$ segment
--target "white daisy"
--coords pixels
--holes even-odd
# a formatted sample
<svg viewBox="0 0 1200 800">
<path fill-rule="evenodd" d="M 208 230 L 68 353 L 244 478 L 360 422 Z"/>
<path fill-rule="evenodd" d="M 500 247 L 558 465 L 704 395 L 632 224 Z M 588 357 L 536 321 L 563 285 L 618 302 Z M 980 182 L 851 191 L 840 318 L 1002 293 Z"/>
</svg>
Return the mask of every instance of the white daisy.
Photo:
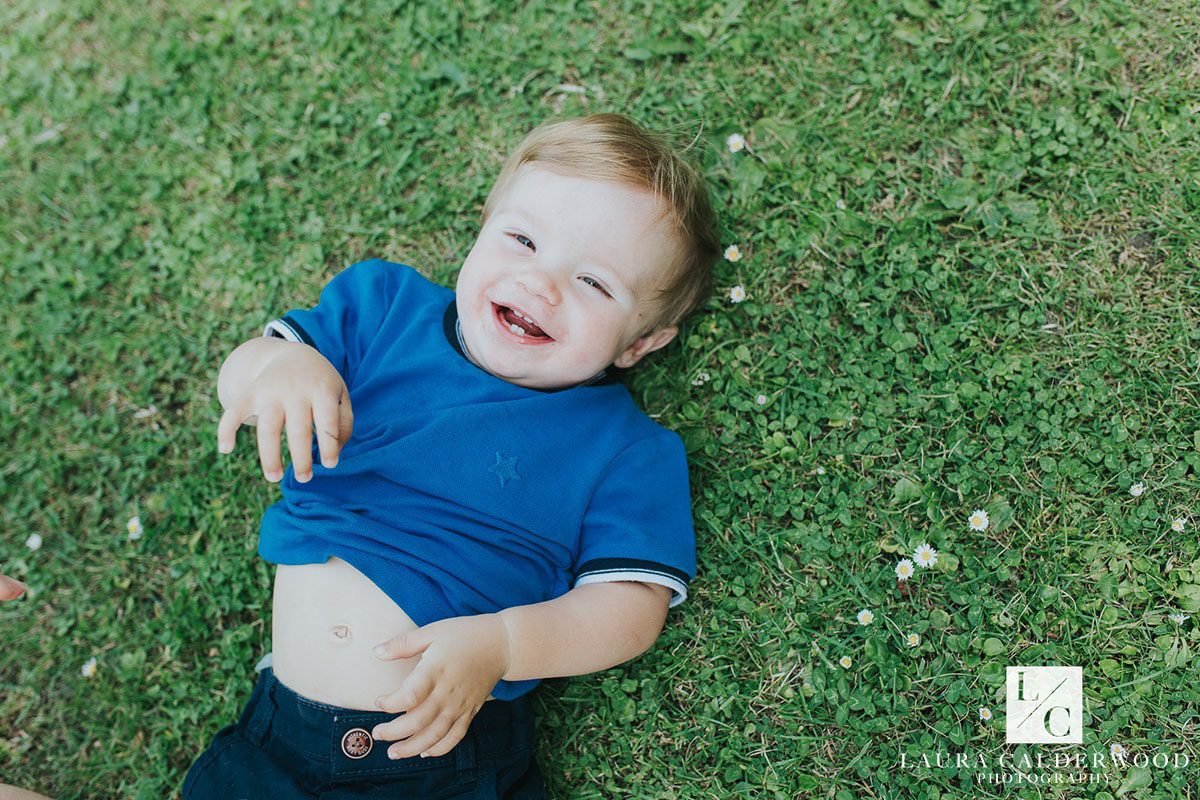
<svg viewBox="0 0 1200 800">
<path fill-rule="evenodd" d="M 857 620 L 860 625 L 868 625 L 874 621 L 874 613 L 868 609 L 861 609 L 857 615 Z"/>
<path fill-rule="evenodd" d="M 1178 532 L 1183 532 L 1186 526 L 1186 522 L 1184 518 L 1177 518 L 1172 521 L 1171 527 L 1173 531 Z"/>
<path fill-rule="evenodd" d="M 847 207 L 843 200 L 839 198 L 835 203 L 836 209 L 843 210 Z"/>
<path fill-rule="evenodd" d="M 764 405 L 767 401 L 767 397 L 762 394 L 758 394 L 755 399 L 756 404 L 760 405 Z"/>
<path fill-rule="evenodd" d="M 915 549 L 912 557 L 916 564 L 922 567 L 931 567 L 937 563 L 937 551 L 927 543 L 923 543 Z"/>
<path fill-rule="evenodd" d="M 987 721 L 992 719 L 993 715 L 990 708 L 984 707 L 980 707 L 978 710 L 979 718 L 982 720 Z"/>
<path fill-rule="evenodd" d="M 816 469 L 816 474 L 820 475 L 824 475 L 826 472 L 825 468 L 822 466 L 818 466 Z"/>
<path fill-rule="evenodd" d="M 839 663 L 843 668 L 848 669 L 852 666 L 852 659 L 848 656 L 844 656 L 839 659 Z"/>
<path fill-rule="evenodd" d="M 910 647 L 914 647 L 918 646 L 921 640 L 919 634 L 915 633 L 909 633 L 906 637 L 906 642 Z"/>
<path fill-rule="evenodd" d="M 986 530 L 989 524 L 988 516 L 986 510 L 976 509 L 971 515 L 969 519 L 970 529 L 977 531 L 981 531 Z"/>
<path fill-rule="evenodd" d="M 740 250 L 737 244 L 731 244 L 724 252 L 724 258 L 731 262 L 738 262 L 741 258 Z"/>
<path fill-rule="evenodd" d="M 738 303 L 744 301 L 746 297 L 746 293 L 743 286 L 739 284 L 734 286 L 730 289 L 729 296 L 732 302 Z"/>
<path fill-rule="evenodd" d="M 81 672 L 82 676 L 86 678 L 91 678 L 96 674 L 98 667 L 97 658 L 92 657 L 82 665 Z"/>
<path fill-rule="evenodd" d="M 1124 760 L 1128 751 L 1121 743 L 1113 743 L 1110 747 L 1110 756 L 1115 759 Z"/>
<path fill-rule="evenodd" d="M 135 515 L 128 520 L 127 524 L 128 540 L 136 540 L 141 538 L 143 531 L 139 516 Z"/>
<path fill-rule="evenodd" d="M 43 541 L 41 536 L 36 533 L 32 533 L 25 541 L 25 545 L 32 551 L 38 550 L 42 545 Z"/>
<path fill-rule="evenodd" d="M 1175 613 L 1169 615 L 1169 619 L 1176 623 L 1181 625 L 1190 619 L 1189 615 L 1181 613 Z"/>
<path fill-rule="evenodd" d="M 740 151 L 745 147 L 746 143 L 744 138 L 740 133 L 735 133 L 726 138 L 726 143 L 728 148 L 731 153 L 735 153 Z"/>
<path fill-rule="evenodd" d="M 896 564 L 895 571 L 898 580 L 902 581 L 907 580 L 913 575 L 915 571 L 913 563 L 910 559 L 902 559 Z"/>
<path fill-rule="evenodd" d="M 1129 491 L 1132 496 L 1137 497 L 1143 494 L 1145 490 L 1145 487 L 1143 483 L 1139 482 L 1134 484 L 1130 487 Z"/>
</svg>

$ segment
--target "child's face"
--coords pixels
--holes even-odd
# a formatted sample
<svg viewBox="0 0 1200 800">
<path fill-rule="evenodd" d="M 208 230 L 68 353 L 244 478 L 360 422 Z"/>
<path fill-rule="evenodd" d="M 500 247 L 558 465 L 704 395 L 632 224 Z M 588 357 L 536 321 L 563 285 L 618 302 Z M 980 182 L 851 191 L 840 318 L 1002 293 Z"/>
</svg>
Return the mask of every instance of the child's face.
<svg viewBox="0 0 1200 800">
<path fill-rule="evenodd" d="M 665 221 L 658 220 L 662 202 L 651 192 L 611 182 L 563 175 L 526 163 L 495 207 L 463 264 L 457 280 L 457 307 L 467 348 L 478 366 L 501 379 L 526 387 L 548 389 L 572 386 L 588 379 L 611 364 L 627 368 L 651 351 L 668 344 L 678 331 L 672 326 L 639 337 L 654 308 L 650 295 L 677 254 L 677 244 Z M 506 308 L 516 307 L 551 338 L 535 337 L 533 326 L 518 318 L 526 333 L 513 332 Z"/>
</svg>

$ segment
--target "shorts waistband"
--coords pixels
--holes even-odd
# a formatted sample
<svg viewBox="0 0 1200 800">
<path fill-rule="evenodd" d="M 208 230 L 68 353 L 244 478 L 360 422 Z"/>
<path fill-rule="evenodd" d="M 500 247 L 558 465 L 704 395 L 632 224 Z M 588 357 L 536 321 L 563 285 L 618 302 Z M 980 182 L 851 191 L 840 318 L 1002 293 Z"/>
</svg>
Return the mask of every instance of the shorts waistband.
<svg viewBox="0 0 1200 800">
<path fill-rule="evenodd" d="M 479 759 L 511 752 L 514 725 L 533 725 L 528 698 L 521 697 L 511 701 L 493 700 L 485 702 L 472 721 L 467 733 L 449 754 L 426 758 L 416 756 L 394 760 L 387 757 L 387 750 L 394 742 L 372 739 L 371 732 L 376 725 L 394 720 L 404 714 L 342 708 L 303 697 L 278 680 L 269 666 L 259 672 L 250 701 L 247 705 L 241 721 L 247 736 L 261 745 L 267 737 L 288 747 L 311 762 L 327 765 L 331 779 L 354 777 L 381 777 L 454 767 L 460 775 L 473 771 Z"/>
</svg>

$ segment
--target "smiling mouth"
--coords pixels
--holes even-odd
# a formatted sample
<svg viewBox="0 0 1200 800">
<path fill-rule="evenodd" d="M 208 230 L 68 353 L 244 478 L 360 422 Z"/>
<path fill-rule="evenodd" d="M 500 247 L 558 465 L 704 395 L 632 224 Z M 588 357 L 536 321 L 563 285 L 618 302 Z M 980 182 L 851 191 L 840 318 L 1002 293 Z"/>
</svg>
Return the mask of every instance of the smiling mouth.
<svg viewBox="0 0 1200 800">
<path fill-rule="evenodd" d="M 492 308 L 493 316 L 500 330 L 511 339 L 523 344 L 547 344 L 556 341 L 534 323 L 530 323 L 517 314 L 513 309 L 492 302 Z"/>
</svg>

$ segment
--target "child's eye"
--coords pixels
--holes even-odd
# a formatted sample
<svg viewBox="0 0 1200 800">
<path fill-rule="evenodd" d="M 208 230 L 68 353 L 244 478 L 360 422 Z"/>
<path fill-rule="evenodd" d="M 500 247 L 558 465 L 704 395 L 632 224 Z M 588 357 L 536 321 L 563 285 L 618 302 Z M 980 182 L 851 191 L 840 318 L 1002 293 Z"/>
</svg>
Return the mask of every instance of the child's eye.
<svg viewBox="0 0 1200 800">
<path fill-rule="evenodd" d="M 510 234 L 512 237 L 524 246 L 536 252 L 536 248 L 531 240 L 520 234 Z"/>
<path fill-rule="evenodd" d="M 595 279 L 588 276 L 582 276 L 581 279 L 585 281 L 591 281 L 592 283 L 588 285 L 592 285 L 599 289 L 605 296 L 610 296 L 608 292 Z"/>
</svg>

